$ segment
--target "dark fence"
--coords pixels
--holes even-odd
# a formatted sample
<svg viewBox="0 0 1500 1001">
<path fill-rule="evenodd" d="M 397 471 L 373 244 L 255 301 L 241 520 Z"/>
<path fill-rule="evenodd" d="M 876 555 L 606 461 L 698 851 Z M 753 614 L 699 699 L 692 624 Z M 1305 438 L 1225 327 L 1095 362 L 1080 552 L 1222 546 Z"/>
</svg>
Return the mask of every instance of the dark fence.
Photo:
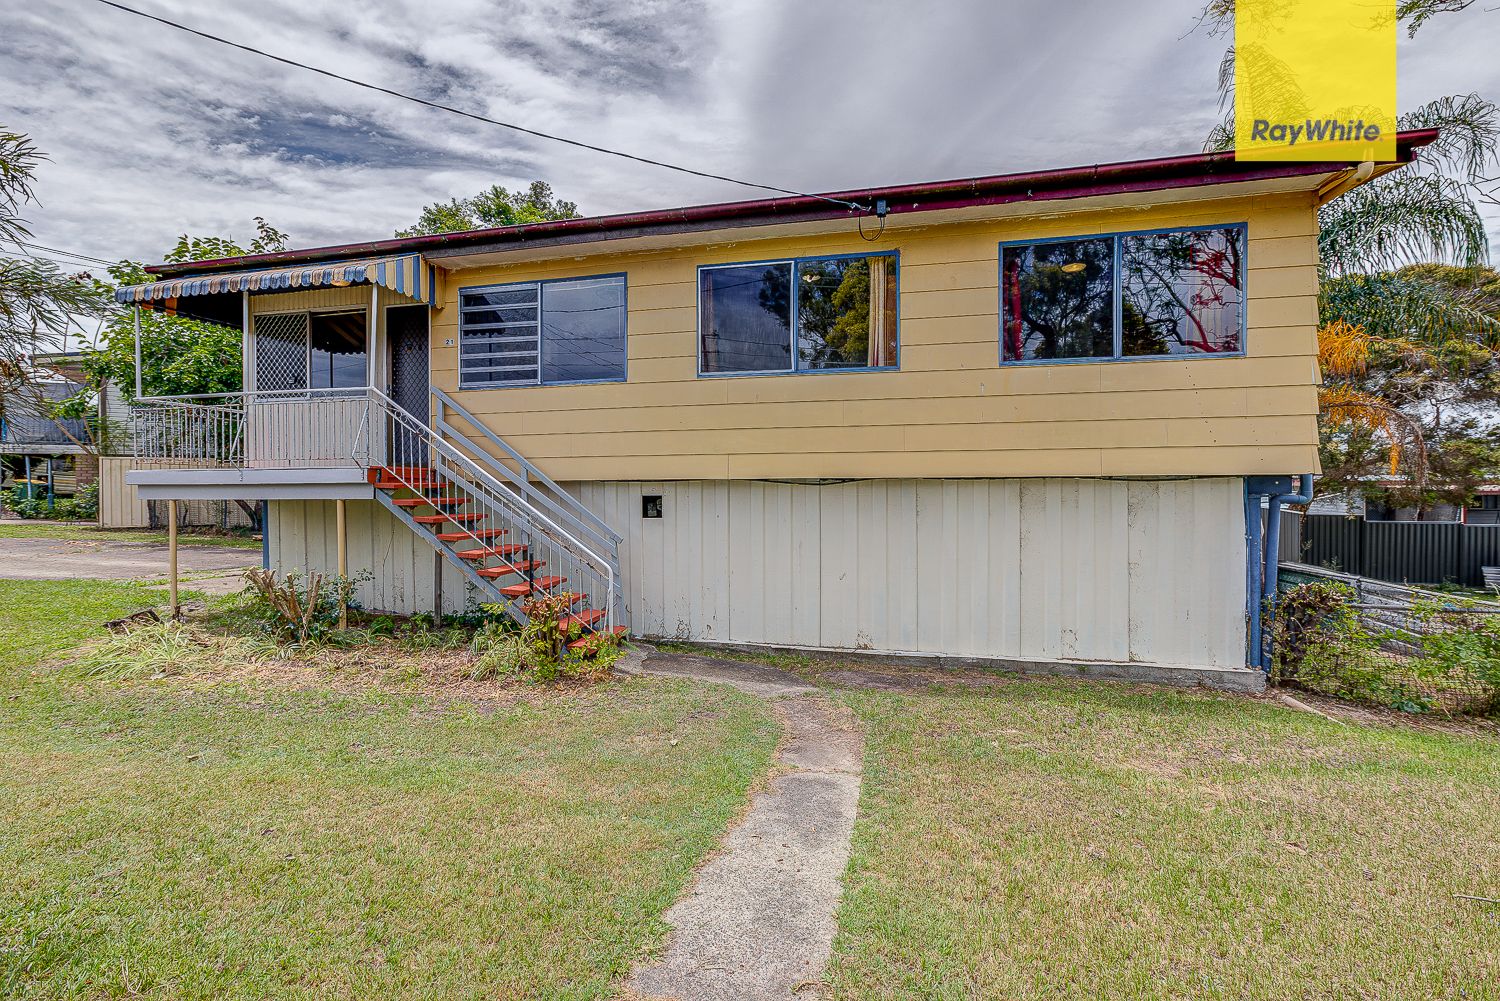
<svg viewBox="0 0 1500 1001">
<path fill-rule="evenodd" d="M 1421 522 L 1373 522 L 1336 515 L 1309 515 L 1302 519 L 1300 562 L 1385 581 L 1430 584 L 1453 583 L 1482 588 L 1481 567 L 1500 566 L 1500 526 Z"/>
</svg>

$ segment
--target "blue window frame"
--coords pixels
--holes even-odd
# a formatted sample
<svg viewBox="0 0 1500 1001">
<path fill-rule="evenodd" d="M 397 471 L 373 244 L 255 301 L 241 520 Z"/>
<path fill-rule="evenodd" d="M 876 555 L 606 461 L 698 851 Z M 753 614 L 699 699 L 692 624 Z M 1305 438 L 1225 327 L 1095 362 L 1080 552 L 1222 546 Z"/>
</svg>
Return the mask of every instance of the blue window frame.
<svg viewBox="0 0 1500 1001">
<path fill-rule="evenodd" d="M 1240 357 L 1245 353 L 1246 256 L 1247 226 L 1241 223 L 1002 243 L 1000 247 L 1000 358 L 1002 365 L 1151 359 L 1169 357 Z"/>
<path fill-rule="evenodd" d="M 895 370 L 899 360 L 899 259 L 895 251 L 700 266 L 698 270 L 698 314 L 699 374 L 703 376 L 757 375 L 849 371 Z"/>
<path fill-rule="evenodd" d="M 626 277 L 622 274 L 614 274 L 460 289 L 459 388 L 466 389 L 619 381 L 626 379 Z"/>
</svg>

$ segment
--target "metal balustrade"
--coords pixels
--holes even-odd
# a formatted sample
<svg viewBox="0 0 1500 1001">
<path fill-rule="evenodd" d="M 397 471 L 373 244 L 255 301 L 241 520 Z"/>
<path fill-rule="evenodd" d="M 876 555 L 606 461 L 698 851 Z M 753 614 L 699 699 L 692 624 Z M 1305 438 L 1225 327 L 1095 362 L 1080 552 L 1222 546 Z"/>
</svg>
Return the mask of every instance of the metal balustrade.
<svg viewBox="0 0 1500 1001">
<path fill-rule="evenodd" d="M 426 539 L 490 599 L 524 622 L 522 591 L 579 594 L 578 610 L 597 609 L 605 614 L 593 628 L 613 628 L 623 616 L 623 598 L 619 584 L 619 535 L 448 396 L 434 390 L 435 428 L 405 410 L 376 388 L 272 391 L 142 399 L 134 414 L 135 457 L 157 466 L 253 469 L 356 467 L 369 471 L 383 505 Z M 471 434 L 450 423 L 450 414 L 470 424 Z M 502 460 L 483 447 L 485 442 L 499 452 Z"/>
</svg>

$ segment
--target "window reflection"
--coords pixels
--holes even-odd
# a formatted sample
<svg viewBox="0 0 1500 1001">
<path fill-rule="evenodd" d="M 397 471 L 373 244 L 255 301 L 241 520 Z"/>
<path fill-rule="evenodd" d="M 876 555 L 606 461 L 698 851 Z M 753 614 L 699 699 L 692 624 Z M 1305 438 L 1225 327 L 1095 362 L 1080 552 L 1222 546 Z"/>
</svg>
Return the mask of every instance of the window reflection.
<svg viewBox="0 0 1500 1001">
<path fill-rule="evenodd" d="M 1006 361 L 1078 358 L 1110 358 L 1113 354 L 1113 238 L 1100 238 L 1051 242 L 1004 247 L 1002 254 L 1003 357 Z"/>
<path fill-rule="evenodd" d="M 1121 237 L 1123 355 L 1136 356 L 1238 352 L 1242 348 L 1241 309 L 1243 303 L 1242 274 L 1242 229 L 1220 228 Z"/>
</svg>

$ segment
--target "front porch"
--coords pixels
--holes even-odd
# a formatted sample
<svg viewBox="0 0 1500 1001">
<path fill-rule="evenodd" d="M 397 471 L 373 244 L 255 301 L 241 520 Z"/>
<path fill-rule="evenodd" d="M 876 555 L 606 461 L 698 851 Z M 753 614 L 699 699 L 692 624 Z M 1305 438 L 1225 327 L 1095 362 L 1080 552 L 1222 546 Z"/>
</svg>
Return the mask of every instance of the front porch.
<svg viewBox="0 0 1500 1001">
<path fill-rule="evenodd" d="M 619 536 L 456 402 L 430 385 L 429 324 L 434 270 L 414 254 L 397 260 L 342 263 L 289 272 L 244 272 L 160 282 L 121 291 L 121 299 L 175 310 L 178 296 L 195 296 L 193 313 L 226 315 L 229 297 L 238 297 L 245 390 L 233 393 L 166 398 L 138 395 L 132 424 L 135 466 L 125 477 L 146 500 L 229 499 L 285 503 L 333 501 L 337 574 L 349 572 L 348 501 L 375 501 L 390 525 L 383 535 L 433 552 L 434 580 L 443 561 L 458 571 L 472 594 L 526 622 L 525 604 L 542 596 L 564 599 L 571 612 L 567 622 L 592 632 L 615 629 L 624 615 L 618 556 Z M 360 568 L 384 575 L 389 569 L 373 552 Z M 310 555 L 295 568 L 311 566 Z"/>
<path fill-rule="evenodd" d="M 397 459 L 389 418 L 378 418 L 391 409 L 407 411 L 416 422 L 426 421 L 428 402 L 428 318 L 434 281 L 432 268 L 416 254 L 395 258 L 346 262 L 309 268 L 240 272 L 152 283 L 121 290 L 118 298 L 139 308 L 176 312 L 238 328 L 242 337 L 242 391 L 228 394 L 166 398 L 147 396 L 138 382 L 131 424 L 136 463 L 126 479 L 148 499 L 354 499 L 372 496 L 366 469 Z"/>
</svg>

